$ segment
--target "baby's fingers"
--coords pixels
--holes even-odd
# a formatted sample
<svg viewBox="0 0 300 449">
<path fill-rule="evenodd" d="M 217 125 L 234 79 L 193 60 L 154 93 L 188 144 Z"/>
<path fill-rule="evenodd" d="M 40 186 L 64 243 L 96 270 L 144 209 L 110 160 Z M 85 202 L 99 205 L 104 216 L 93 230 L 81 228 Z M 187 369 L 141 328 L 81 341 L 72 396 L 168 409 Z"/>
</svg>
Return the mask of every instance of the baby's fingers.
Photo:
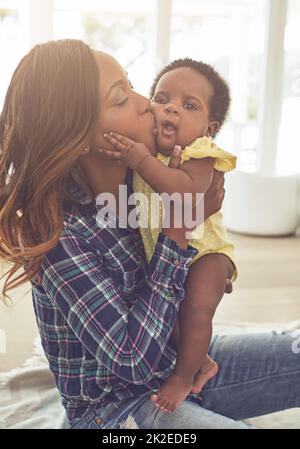
<svg viewBox="0 0 300 449">
<path fill-rule="evenodd" d="M 121 159 L 122 155 L 122 152 L 118 150 L 112 149 L 114 150 L 101 149 L 96 150 L 103 155 L 105 159 L 112 160 L 116 161 Z"/>
<path fill-rule="evenodd" d="M 127 147 L 125 145 L 110 134 L 104 134 L 104 138 L 119 152 L 125 153 L 123 152 L 127 151 Z"/>
<path fill-rule="evenodd" d="M 131 148 L 134 144 L 135 142 L 128 138 L 117 133 L 113 132 L 112 132 L 108 134 L 104 134 L 104 137 L 113 145 L 121 151 L 127 150 Z"/>
</svg>

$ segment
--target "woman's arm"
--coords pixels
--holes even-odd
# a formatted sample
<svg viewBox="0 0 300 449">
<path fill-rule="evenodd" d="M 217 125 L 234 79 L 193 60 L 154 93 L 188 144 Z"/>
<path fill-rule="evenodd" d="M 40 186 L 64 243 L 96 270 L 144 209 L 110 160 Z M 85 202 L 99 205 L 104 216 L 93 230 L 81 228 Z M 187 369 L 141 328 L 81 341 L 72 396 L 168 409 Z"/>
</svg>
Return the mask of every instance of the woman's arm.
<svg viewBox="0 0 300 449">
<path fill-rule="evenodd" d="M 86 349 L 114 375 L 128 382 L 136 384 L 143 384 L 151 380 L 170 337 L 180 304 L 184 297 L 184 284 L 190 262 L 198 251 L 191 248 L 187 250 L 180 249 L 176 242 L 160 233 L 153 257 L 147 268 L 145 277 L 131 301 L 132 307 L 128 306 L 119 286 L 110 275 L 101 256 L 101 251 L 97 251 L 95 246 L 69 229 L 65 229 L 56 247 L 44 256 L 41 272 L 41 284 L 47 295 L 63 316 L 74 333 Z"/>
</svg>

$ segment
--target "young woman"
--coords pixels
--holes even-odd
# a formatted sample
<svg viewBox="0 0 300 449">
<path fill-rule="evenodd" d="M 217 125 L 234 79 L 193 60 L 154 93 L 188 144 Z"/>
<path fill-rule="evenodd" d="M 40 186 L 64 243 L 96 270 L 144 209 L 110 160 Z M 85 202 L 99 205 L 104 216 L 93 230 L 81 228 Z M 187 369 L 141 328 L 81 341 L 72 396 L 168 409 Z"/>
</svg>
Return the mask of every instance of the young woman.
<svg viewBox="0 0 300 449">
<path fill-rule="evenodd" d="M 100 193 L 112 193 L 119 204 L 119 185 L 126 185 L 131 193 L 131 172 L 100 151 L 108 146 L 103 134 L 114 131 L 144 143 L 152 150 L 154 124 L 149 101 L 132 90 L 125 71 L 111 56 L 93 51 L 81 41 L 67 40 L 38 45 L 25 56 L 17 68 L 10 83 L 0 121 L 0 256 L 13 263 L 4 287 L 4 294 L 15 285 L 29 279 L 32 284 L 33 301 L 42 344 L 72 428 L 117 428 L 131 415 L 139 428 L 247 428 L 245 424 L 236 420 L 297 406 L 300 402 L 300 358 L 292 350 L 292 339 L 290 334 L 263 334 L 236 336 L 214 336 L 209 354 L 220 366 L 219 374 L 209 381 L 200 395 L 192 394 L 172 413 L 166 413 L 156 408 L 149 396 L 159 388 L 175 367 L 176 349 L 170 339 L 180 305 L 185 295 L 184 286 L 190 262 L 196 251 L 187 245 L 185 230 L 171 227 L 160 234 L 151 262 L 147 265 L 139 230 L 123 224 L 117 215 L 115 228 L 100 214 L 101 206 L 95 200 Z M 224 192 L 222 175 L 216 173 L 205 198 L 205 219 L 220 209 Z M 17 274 L 19 267 L 24 267 L 24 273 Z M 179 166 L 175 156 L 171 164 Z"/>
</svg>

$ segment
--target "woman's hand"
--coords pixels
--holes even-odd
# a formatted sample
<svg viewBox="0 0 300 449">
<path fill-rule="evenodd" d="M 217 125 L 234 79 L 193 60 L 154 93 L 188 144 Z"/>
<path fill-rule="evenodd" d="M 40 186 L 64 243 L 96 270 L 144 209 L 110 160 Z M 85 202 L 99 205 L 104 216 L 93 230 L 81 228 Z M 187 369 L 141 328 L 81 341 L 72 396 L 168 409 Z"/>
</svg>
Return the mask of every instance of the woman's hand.
<svg viewBox="0 0 300 449">
<path fill-rule="evenodd" d="M 179 168 L 181 160 L 181 150 L 182 150 L 181 146 L 177 145 L 175 145 L 172 153 L 170 157 L 169 164 L 167 165 L 171 168 Z"/>
</svg>

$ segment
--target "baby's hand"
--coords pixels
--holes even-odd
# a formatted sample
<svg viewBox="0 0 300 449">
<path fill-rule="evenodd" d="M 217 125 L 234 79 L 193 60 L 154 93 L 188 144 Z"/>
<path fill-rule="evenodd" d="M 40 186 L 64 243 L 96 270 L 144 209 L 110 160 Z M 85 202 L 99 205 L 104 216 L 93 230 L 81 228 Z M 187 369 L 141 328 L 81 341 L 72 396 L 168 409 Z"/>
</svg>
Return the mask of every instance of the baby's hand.
<svg viewBox="0 0 300 449">
<path fill-rule="evenodd" d="M 104 134 L 104 136 L 109 143 L 113 146 L 113 150 L 103 150 L 104 152 L 109 153 L 113 153 L 112 158 L 119 161 L 126 166 L 134 170 L 138 170 L 140 164 L 147 158 L 152 156 L 147 146 L 142 143 L 138 143 L 126 137 L 121 135 L 114 132 L 108 134 Z"/>
</svg>

